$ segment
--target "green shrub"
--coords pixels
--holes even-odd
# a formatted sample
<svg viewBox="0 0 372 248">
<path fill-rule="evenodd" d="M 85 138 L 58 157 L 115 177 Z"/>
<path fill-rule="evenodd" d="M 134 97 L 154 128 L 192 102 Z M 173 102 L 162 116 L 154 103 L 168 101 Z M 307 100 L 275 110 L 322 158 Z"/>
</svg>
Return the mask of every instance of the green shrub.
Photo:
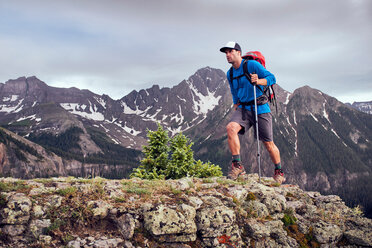
<svg viewBox="0 0 372 248">
<path fill-rule="evenodd" d="M 281 219 L 284 224 L 285 227 L 287 227 L 291 225 L 294 225 L 295 224 L 297 220 L 294 216 L 293 210 L 291 209 L 285 209 L 283 218 Z"/>
<path fill-rule="evenodd" d="M 132 172 L 131 177 L 136 177 L 144 179 L 178 179 L 186 176 L 203 178 L 207 177 L 222 176 L 222 172 L 220 167 L 210 163 L 211 162 L 204 163 L 200 160 L 196 161 L 194 158 L 194 153 L 190 147 L 194 144 L 186 136 L 181 133 L 169 139 L 168 132 L 163 129 L 159 123 L 157 132 L 148 130 L 148 145 L 143 147 L 143 151 L 145 158 L 141 160 L 141 165 Z"/>
</svg>

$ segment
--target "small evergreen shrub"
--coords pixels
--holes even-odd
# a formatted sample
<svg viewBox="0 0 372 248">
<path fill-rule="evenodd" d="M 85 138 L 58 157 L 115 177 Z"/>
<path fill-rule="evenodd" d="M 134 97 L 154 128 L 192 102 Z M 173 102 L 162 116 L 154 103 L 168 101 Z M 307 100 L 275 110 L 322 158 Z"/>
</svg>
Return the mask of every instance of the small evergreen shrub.
<svg viewBox="0 0 372 248">
<path fill-rule="evenodd" d="M 136 177 L 144 179 L 177 179 L 188 176 L 201 178 L 222 176 L 221 167 L 210 163 L 211 162 L 204 163 L 200 160 L 196 161 L 194 158 L 194 153 L 191 148 L 193 144 L 186 136 L 181 133 L 178 134 L 172 138 L 169 139 L 168 132 L 163 129 L 159 123 L 158 126 L 158 130 L 154 131 L 148 130 L 148 145 L 143 147 L 143 151 L 145 158 L 141 160 L 141 164 L 137 169 L 136 167 L 130 177 Z"/>
</svg>

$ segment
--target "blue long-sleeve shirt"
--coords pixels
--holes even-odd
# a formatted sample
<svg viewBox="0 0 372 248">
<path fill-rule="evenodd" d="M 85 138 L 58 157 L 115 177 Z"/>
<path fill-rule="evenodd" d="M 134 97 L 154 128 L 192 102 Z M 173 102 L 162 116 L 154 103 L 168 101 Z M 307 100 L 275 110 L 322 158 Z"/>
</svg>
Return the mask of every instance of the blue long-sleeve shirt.
<svg viewBox="0 0 372 248">
<path fill-rule="evenodd" d="M 240 101 L 241 102 L 249 102 L 254 100 L 253 86 L 245 76 L 237 77 L 244 74 L 243 67 L 243 61 L 238 69 L 233 68 L 229 69 L 227 73 L 227 77 L 229 82 L 232 96 L 234 104 L 236 104 Z M 257 74 L 259 79 L 265 78 L 267 81 L 267 86 L 272 85 L 276 83 L 276 80 L 274 75 L 263 67 L 260 63 L 254 60 L 248 60 L 247 62 L 248 72 L 253 74 Z M 270 108 L 268 103 L 257 106 L 257 114 L 268 113 L 270 112 Z M 258 88 L 259 86 L 262 90 L 256 89 L 256 97 L 261 96 L 264 86 L 260 85 L 257 85 Z M 230 82 L 230 70 L 233 70 L 233 82 Z M 246 106 L 245 108 L 249 110 L 254 111 L 254 106 Z M 241 104 L 238 108 L 242 108 Z"/>
</svg>

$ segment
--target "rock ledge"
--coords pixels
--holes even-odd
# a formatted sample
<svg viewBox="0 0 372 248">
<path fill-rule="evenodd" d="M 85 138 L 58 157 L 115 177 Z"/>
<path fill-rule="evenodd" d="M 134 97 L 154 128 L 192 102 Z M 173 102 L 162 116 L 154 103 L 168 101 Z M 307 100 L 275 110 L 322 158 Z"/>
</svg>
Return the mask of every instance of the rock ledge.
<svg viewBox="0 0 372 248">
<path fill-rule="evenodd" d="M 307 192 L 294 185 L 277 185 L 271 178 L 263 178 L 260 184 L 256 174 L 245 175 L 244 180 L 232 181 L 223 177 L 206 179 L 184 178 L 179 180 L 151 181 L 137 179 L 125 180 L 108 180 L 101 178 L 88 179 L 78 178 L 59 178 L 24 180 L 9 178 L 0 178 L 0 247 L 110 247 L 136 248 L 141 247 L 170 247 L 179 248 L 214 247 L 363 247 L 372 247 L 372 220 L 363 217 L 358 208 L 348 208 L 337 195 L 324 196 L 317 192 Z"/>
</svg>

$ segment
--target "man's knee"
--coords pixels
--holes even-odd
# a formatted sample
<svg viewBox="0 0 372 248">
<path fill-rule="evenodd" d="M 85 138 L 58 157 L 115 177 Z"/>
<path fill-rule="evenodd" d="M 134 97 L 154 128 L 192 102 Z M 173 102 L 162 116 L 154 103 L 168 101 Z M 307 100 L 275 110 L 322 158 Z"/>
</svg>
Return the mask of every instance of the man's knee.
<svg viewBox="0 0 372 248">
<path fill-rule="evenodd" d="M 273 141 L 268 141 L 270 142 L 263 142 L 265 146 L 269 153 L 270 152 L 271 152 L 277 149 L 277 148 Z"/>
<path fill-rule="evenodd" d="M 231 122 L 227 124 L 226 129 L 228 134 L 235 134 L 239 132 L 241 128 L 240 124 L 233 122 Z"/>
</svg>

